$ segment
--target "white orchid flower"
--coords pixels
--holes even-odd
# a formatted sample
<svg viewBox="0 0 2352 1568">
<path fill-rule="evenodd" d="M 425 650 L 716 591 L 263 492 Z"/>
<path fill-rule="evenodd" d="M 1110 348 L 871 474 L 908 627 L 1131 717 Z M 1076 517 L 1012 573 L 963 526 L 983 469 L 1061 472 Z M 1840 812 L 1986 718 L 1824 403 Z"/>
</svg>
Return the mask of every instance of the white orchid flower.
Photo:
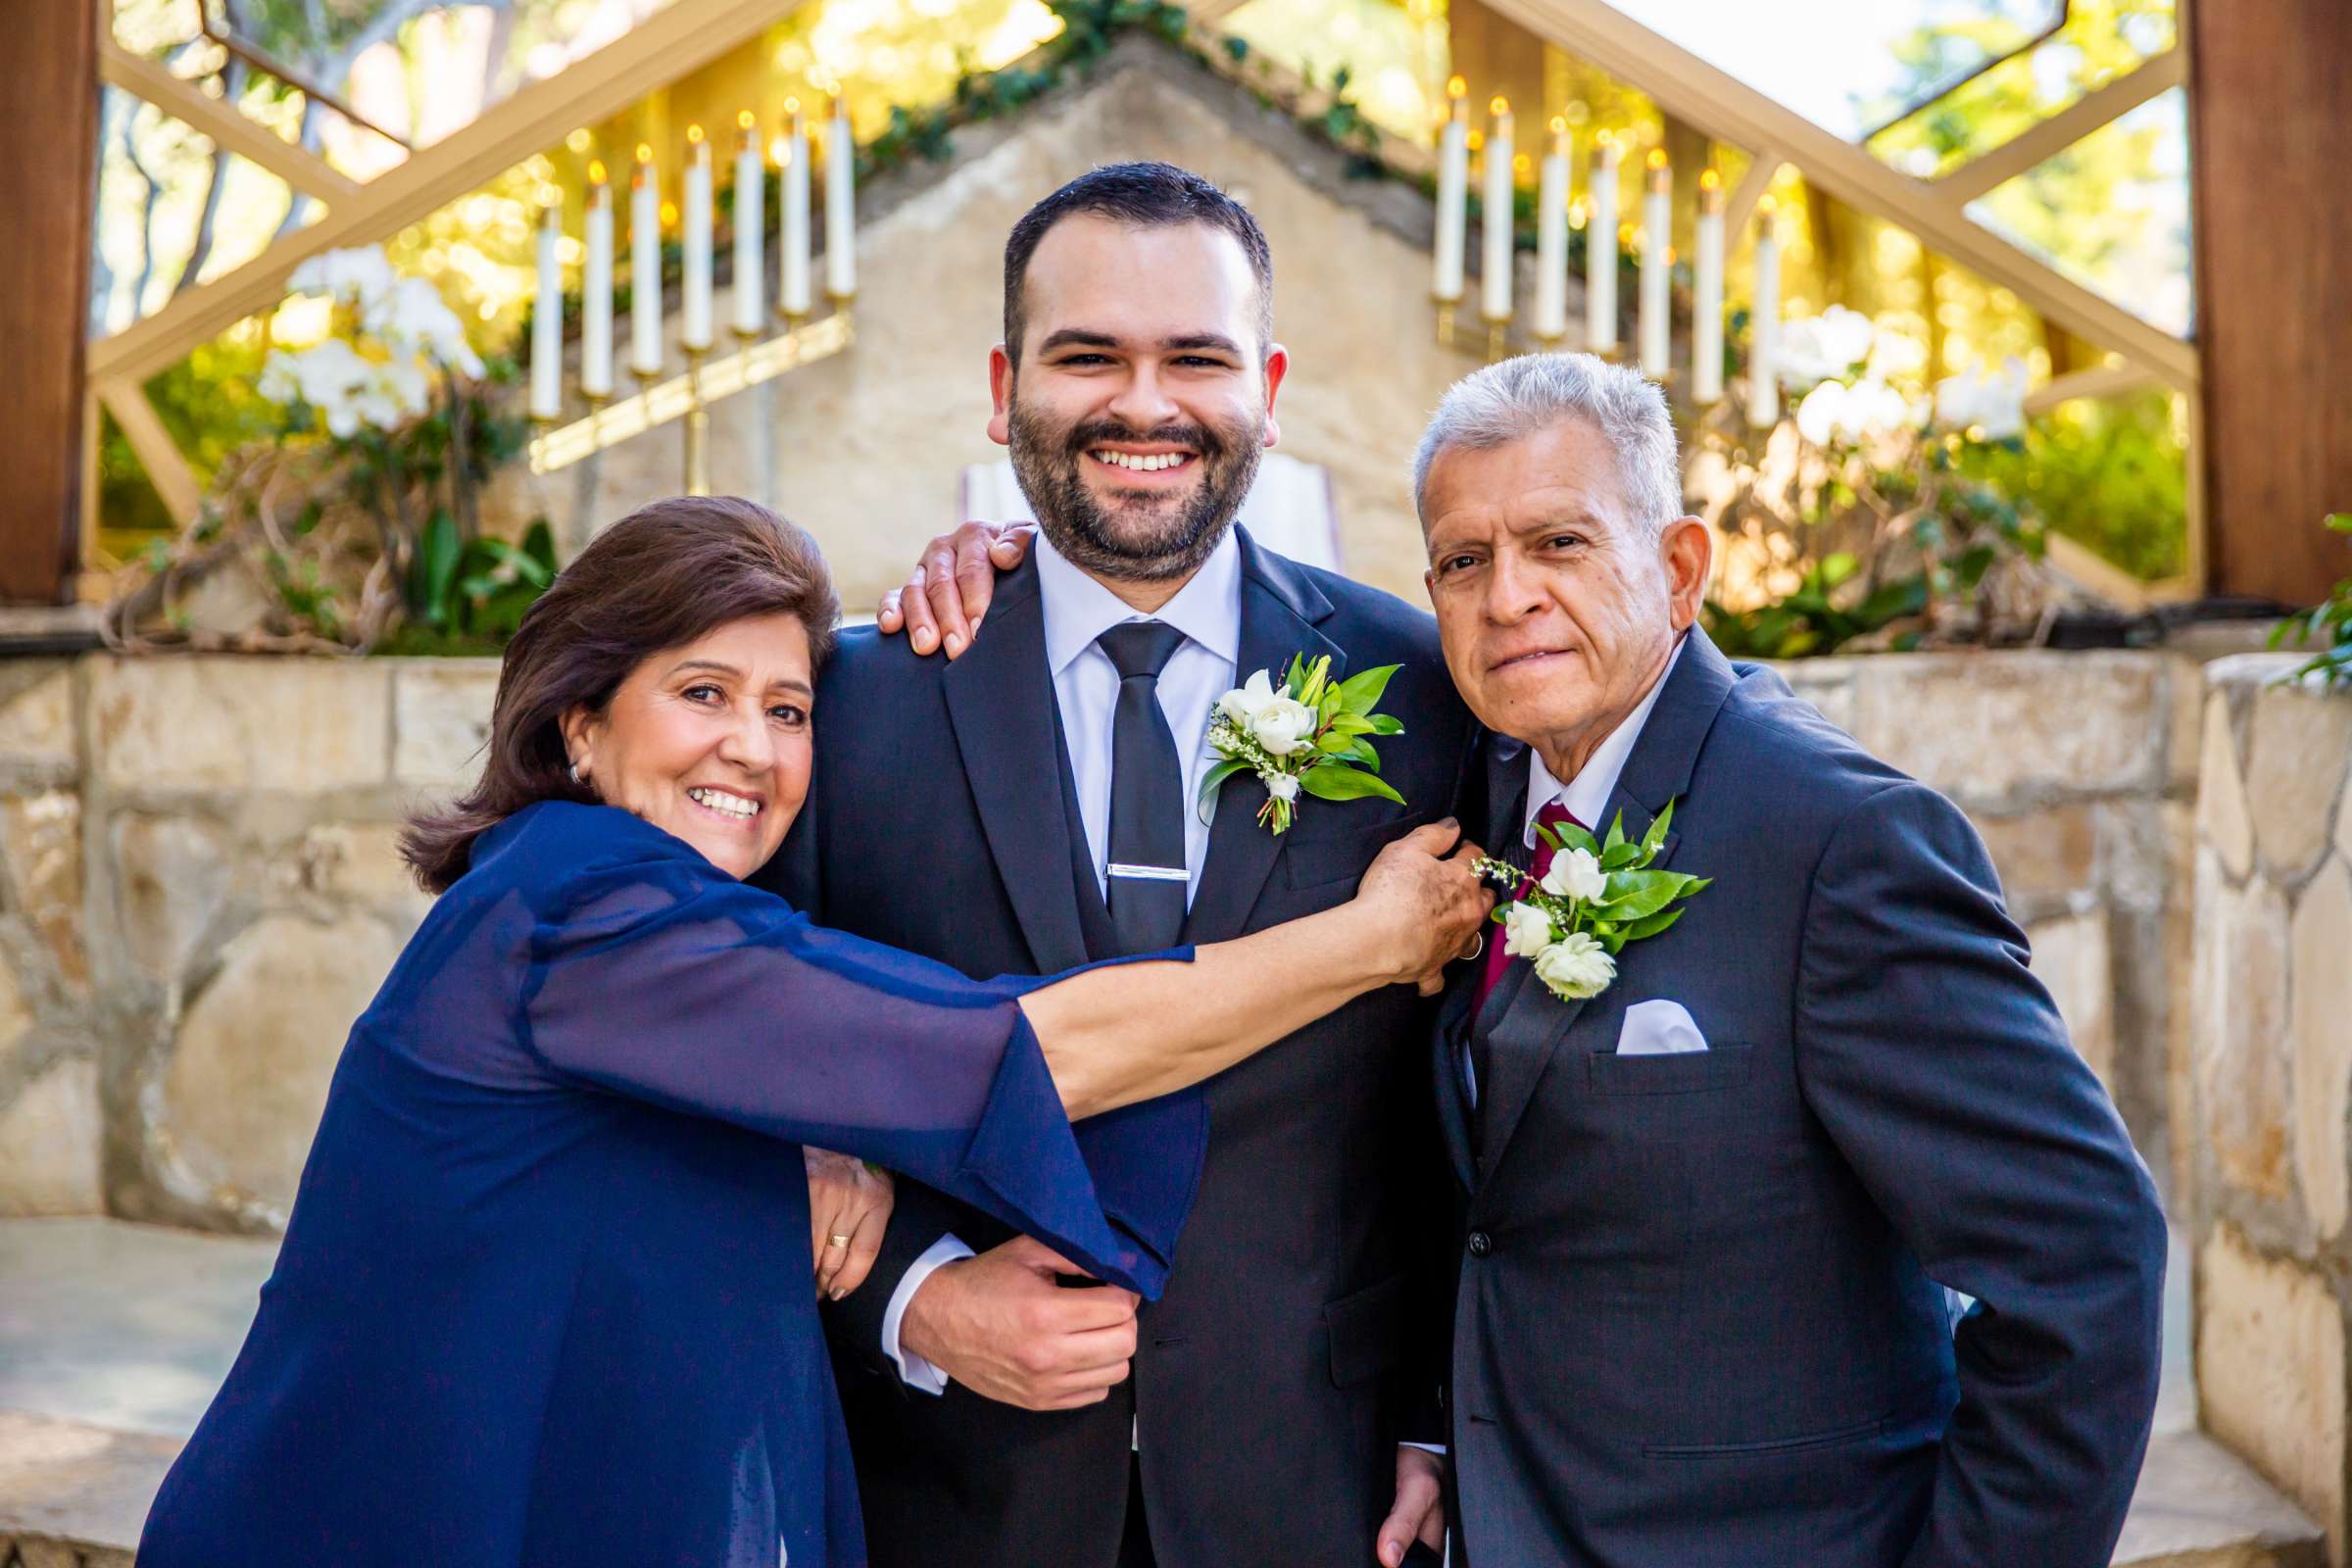
<svg viewBox="0 0 2352 1568">
<path fill-rule="evenodd" d="M 331 250 L 305 261 L 289 277 L 289 290 L 299 294 L 323 294 L 368 309 L 394 286 L 397 276 L 380 246 Z"/>
<path fill-rule="evenodd" d="M 424 278 L 402 277 L 363 312 L 363 327 L 385 341 L 395 354 L 422 354 L 476 378 L 483 373 L 483 365 L 467 341 L 461 319 L 448 306 L 436 287 Z"/>
<path fill-rule="evenodd" d="M 1877 330 L 1869 318 L 1842 306 L 1832 306 L 1818 317 L 1797 318 L 1782 324 L 1776 362 L 1777 371 L 1784 386 L 1791 392 L 1801 392 L 1820 383 L 1848 374 L 1855 366 L 1871 356 Z"/>
</svg>

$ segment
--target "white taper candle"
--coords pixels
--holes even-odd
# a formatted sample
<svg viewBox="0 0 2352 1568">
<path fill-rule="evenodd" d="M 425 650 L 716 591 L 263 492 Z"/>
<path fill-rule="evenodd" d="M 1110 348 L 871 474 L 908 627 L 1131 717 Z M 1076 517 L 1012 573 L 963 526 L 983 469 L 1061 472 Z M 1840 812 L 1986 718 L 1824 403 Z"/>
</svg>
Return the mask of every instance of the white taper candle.
<svg viewBox="0 0 2352 1568">
<path fill-rule="evenodd" d="M 1614 350 L 1618 342 L 1617 276 L 1618 272 L 1619 153 L 1614 136 L 1604 130 L 1597 136 L 1591 172 L 1589 220 L 1587 229 L 1587 348 L 1597 355 Z"/>
<path fill-rule="evenodd" d="M 780 306 L 788 318 L 797 319 L 809 314 L 811 306 L 810 267 L 811 259 L 809 144 L 805 116 L 798 98 L 788 100 L 789 132 L 782 151 L 782 254 L 780 268 Z"/>
<path fill-rule="evenodd" d="M 1537 288 L 1533 327 L 1537 336 L 1547 343 L 1562 337 L 1566 329 L 1565 288 L 1567 279 L 1568 191 L 1570 180 L 1569 131 L 1564 118 L 1554 117 L 1550 122 L 1550 147 L 1542 165 L 1538 206 Z"/>
<path fill-rule="evenodd" d="M 583 288 L 581 389 L 586 396 L 599 399 L 611 397 L 613 387 L 613 220 L 612 194 L 604 163 L 592 160 L 585 226 L 586 248 Z"/>
<path fill-rule="evenodd" d="M 826 182 L 826 292 L 837 303 L 853 298 L 857 288 L 857 247 L 855 210 L 856 143 L 846 96 L 837 90 L 827 142 Z"/>
<path fill-rule="evenodd" d="M 1464 295 L 1468 171 L 1469 163 L 1466 83 L 1459 75 L 1450 78 L 1448 117 L 1440 133 L 1433 299 L 1457 304 Z"/>
<path fill-rule="evenodd" d="M 640 378 L 654 378 L 662 369 L 662 299 L 658 177 L 650 145 L 638 145 L 631 200 L 631 371 Z"/>
<path fill-rule="evenodd" d="M 1694 231 L 1694 254 L 1691 398 L 1702 409 L 1719 402 L 1723 395 L 1723 322 L 1725 247 L 1723 194 L 1720 174 L 1711 168 L 1700 175 L 1698 212 Z"/>
<path fill-rule="evenodd" d="M 699 124 L 689 127 L 690 153 L 685 176 L 682 214 L 683 298 L 682 344 L 690 350 L 707 351 L 712 342 L 712 195 L 710 146 Z"/>
<path fill-rule="evenodd" d="M 529 382 L 529 414 L 535 419 L 555 419 L 561 413 L 562 295 L 558 254 L 561 219 L 560 197 L 551 191 L 546 195 L 536 238 L 536 289 L 533 308 Z"/>
<path fill-rule="evenodd" d="M 761 335 L 766 326 L 763 230 L 765 167 L 752 113 L 739 113 L 739 145 L 735 160 L 733 224 L 733 330 L 746 337 Z"/>
<path fill-rule="evenodd" d="M 1755 278 L 1748 363 L 1748 423 L 1758 427 L 1774 425 L 1780 419 L 1777 369 L 1781 308 L 1781 261 L 1777 215 L 1773 199 L 1767 196 L 1758 203 L 1754 269 Z"/>
<path fill-rule="evenodd" d="M 1671 368 L 1671 315 L 1669 276 L 1672 238 L 1671 201 L 1672 177 L 1663 149 L 1654 149 L 1648 154 L 1645 185 L 1643 244 L 1640 275 L 1639 339 L 1641 365 L 1643 374 L 1663 378 Z"/>
<path fill-rule="evenodd" d="M 1515 197 L 1513 118 L 1503 97 L 1497 96 L 1490 103 L 1491 122 L 1484 150 L 1484 177 L 1482 223 L 1482 315 L 1489 323 L 1507 321 L 1513 314 Z"/>
</svg>

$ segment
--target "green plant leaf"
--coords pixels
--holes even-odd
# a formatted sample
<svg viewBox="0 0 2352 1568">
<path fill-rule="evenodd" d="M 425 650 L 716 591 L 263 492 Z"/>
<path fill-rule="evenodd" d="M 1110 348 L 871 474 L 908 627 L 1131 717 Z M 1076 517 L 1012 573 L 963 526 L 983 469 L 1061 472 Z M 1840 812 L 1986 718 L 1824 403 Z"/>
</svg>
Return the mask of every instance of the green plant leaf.
<svg viewBox="0 0 2352 1568">
<path fill-rule="evenodd" d="M 1623 820 L 1623 813 L 1621 809 L 1612 821 L 1603 849 L 1604 854 L 1609 850 L 1613 850 L 1626 843 Z"/>
<path fill-rule="evenodd" d="M 1390 715 L 1375 713 L 1368 716 L 1373 733 L 1386 736 L 1404 733 L 1404 727 L 1399 720 Z"/>
<path fill-rule="evenodd" d="M 1678 921 L 1686 910 L 1679 906 L 1664 909 L 1645 918 L 1633 922 L 1624 928 L 1623 935 L 1627 941 L 1641 940 L 1660 934 Z"/>
<path fill-rule="evenodd" d="M 1364 670 L 1341 682 L 1340 689 L 1345 709 L 1353 714 L 1369 714 L 1380 700 L 1393 676 L 1401 666 L 1397 664 L 1388 664 Z"/>
<path fill-rule="evenodd" d="M 1203 777 L 1198 793 L 1197 807 L 1201 821 L 1205 823 L 1213 820 L 1215 807 L 1225 780 L 1249 766 L 1246 762 L 1238 760 L 1225 760 L 1212 767 Z"/>
<path fill-rule="evenodd" d="M 435 629 L 448 626 L 452 619 L 451 588 L 456 579 L 462 551 L 455 519 L 445 509 L 436 509 L 426 523 L 412 564 L 408 609 L 412 614 Z"/>
<path fill-rule="evenodd" d="M 1403 799 L 1395 789 L 1376 775 L 1339 764 L 1323 763 L 1309 768 L 1299 776 L 1302 791 L 1319 799 L 1337 802 L 1372 797 L 1384 798 L 1399 805 L 1404 804 Z"/>
<path fill-rule="evenodd" d="M 1641 847 L 1644 860 L 1657 853 L 1668 833 L 1677 802 L 1670 800 L 1654 820 L 1641 842 Z"/>
</svg>

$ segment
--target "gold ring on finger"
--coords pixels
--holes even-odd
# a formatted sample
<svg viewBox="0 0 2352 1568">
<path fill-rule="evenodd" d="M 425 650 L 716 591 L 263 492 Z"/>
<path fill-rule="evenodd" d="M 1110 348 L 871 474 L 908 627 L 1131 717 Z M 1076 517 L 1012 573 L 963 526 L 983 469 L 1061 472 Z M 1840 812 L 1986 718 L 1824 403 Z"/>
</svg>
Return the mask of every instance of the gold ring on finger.
<svg viewBox="0 0 2352 1568">
<path fill-rule="evenodd" d="M 847 1235 L 835 1233 L 829 1236 L 828 1241 L 831 1248 L 846 1249 L 852 1239 Z"/>
</svg>

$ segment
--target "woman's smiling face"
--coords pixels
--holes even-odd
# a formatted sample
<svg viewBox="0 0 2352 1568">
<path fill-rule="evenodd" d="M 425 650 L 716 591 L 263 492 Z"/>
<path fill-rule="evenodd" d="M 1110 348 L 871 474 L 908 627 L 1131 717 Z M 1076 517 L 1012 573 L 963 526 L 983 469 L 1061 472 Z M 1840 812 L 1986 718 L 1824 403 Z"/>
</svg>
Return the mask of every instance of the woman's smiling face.
<svg viewBox="0 0 2352 1568">
<path fill-rule="evenodd" d="M 812 669 L 807 630 L 795 614 L 752 616 L 719 626 L 692 643 L 648 657 L 627 676 L 601 713 L 579 707 L 564 715 L 562 729 L 574 769 L 603 802 L 629 810 L 695 847 L 719 868 L 741 879 L 773 855 L 805 800 L 811 766 Z"/>
</svg>

